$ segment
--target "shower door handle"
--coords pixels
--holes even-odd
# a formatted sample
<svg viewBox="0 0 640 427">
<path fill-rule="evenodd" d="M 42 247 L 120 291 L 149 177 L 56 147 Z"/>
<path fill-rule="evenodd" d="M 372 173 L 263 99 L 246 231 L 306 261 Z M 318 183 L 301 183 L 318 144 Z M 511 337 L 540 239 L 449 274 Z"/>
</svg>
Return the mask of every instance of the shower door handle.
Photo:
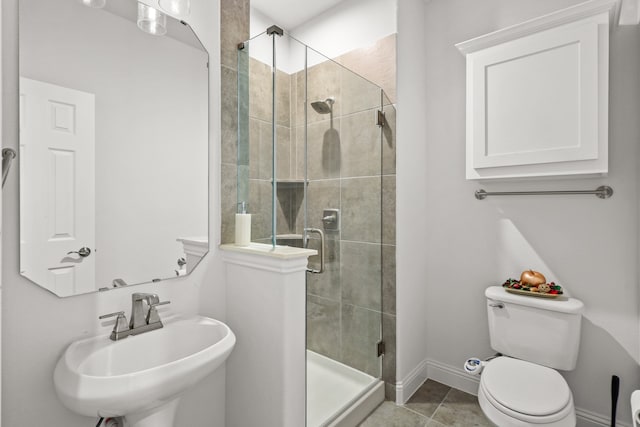
<svg viewBox="0 0 640 427">
<path fill-rule="evenodd" d="M 305 228 L 304 231 L 308 233 L 315 233 L 319 235 L 320 239 L 320 249 L 319 253 L 320 259 L 320 269 L 314 269 L 307 267 L 307 272 L 316 274 L 320 274 L 324 272 L 325 268 L 325 236 L 324 232 L 320 229 L 316 228 Z"/>
</svg>

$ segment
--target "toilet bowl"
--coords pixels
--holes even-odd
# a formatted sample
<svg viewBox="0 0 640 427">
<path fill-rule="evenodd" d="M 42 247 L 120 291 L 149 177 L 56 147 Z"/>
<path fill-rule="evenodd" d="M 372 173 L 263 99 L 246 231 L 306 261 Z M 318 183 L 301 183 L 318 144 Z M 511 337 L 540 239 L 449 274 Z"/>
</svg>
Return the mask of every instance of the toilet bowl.
<svg viewBox="0 0 640 427">
<path fill-rule="evenodd" d="M 502 356 L 491 360 L 485 366 L 481 376 L 478 398 L 481 408 L 488 419 L 498 427 L 527 427 L 534 426 L 557 427 L 575 427 L 576 423 L 575 410 L 571 390 L 562 376 L 553 369 L 518 359 Z"/>
</svg>

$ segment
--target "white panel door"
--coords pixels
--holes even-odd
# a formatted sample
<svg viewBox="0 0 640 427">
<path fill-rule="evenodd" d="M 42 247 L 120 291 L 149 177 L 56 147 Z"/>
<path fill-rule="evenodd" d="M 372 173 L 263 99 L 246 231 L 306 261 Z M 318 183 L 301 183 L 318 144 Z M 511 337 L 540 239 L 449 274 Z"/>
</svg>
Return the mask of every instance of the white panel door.
<svg viewBox="0 0 640 427">
<path fill-rule="evenodd" d="M 61 297 L 95 290 L 95 114 L 95 98 L 93 94 L 20 77 L 20 94 L 21 256 L 21 273 Z M 77 253 L 82 248 L 89 248 L 91 253 L 84 257 Z"/>
</svg>

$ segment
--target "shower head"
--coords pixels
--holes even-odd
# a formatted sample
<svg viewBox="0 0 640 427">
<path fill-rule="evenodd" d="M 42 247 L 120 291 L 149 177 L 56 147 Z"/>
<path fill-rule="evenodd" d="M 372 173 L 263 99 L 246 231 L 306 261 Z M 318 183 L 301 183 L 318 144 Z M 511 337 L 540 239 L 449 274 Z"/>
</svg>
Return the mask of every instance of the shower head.
<svg viewBox="0 0 640 427">
<path fill-rule="evenodd" d="M 334 97 L 330 97 L 323 101 L 316 101 L 311 103 L 311 105 L 315 111 L 319 113 L 320 114 L 327 114 L 332 112 L 332 108 L 335 101 Z"/>
</svg>

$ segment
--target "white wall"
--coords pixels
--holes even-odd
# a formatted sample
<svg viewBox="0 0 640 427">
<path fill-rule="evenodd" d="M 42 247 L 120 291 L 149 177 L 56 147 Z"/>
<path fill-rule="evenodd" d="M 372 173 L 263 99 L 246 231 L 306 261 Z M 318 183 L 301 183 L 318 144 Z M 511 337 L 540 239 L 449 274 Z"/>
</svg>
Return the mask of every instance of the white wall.
<svg viewBox="0 0 640 427">
<path fill-rule="evenodd" d="M 424 11 L 426 3 L 422 0 L 403 0 L 398 2 L 397 69 L 397 200 L 397 252 L 396 257 L 397 267 L 397 379 L 403 389 L 411 389 L 407 395 L 398 397 L 405 401 L 425 377 L 419 370 L 427 352 L 427 296 L 427 271 L 424 249 L 429 237 L 425 214 L 434 205 L 427 197 L 428 193 L 425 188 L 427 182 L 426 103 L 427 94 L 424 74 L 427 67 L 425 51 L 417 41 L 425 39 Z"/>
<path fill-rule="evenodd" d="M 370 46 L 378 40 L 397 32 L 396 20 L 397 0 L 347 0 L 308 21 L 293 28 L 283 28 L 291 36 L 328 58 L 334 58 L 356 49 Z M 294 40 L 286 38 L 282 40 L 278 39 L 277 52 L 277 68 L 291 74 L 304 68 L 304 48 Z M 250 19 L 250 33 L 252 38 L 263 32 L 271 25 L 279 25 L 277 19 L 262 11 L 251 8 Z M 271 38 L 263 35 L 250 43 L 250 56 L 271 65 Z M 312 53 L 308 57 L 309 67 L 323 61 L 322 57 Z M 273 11 L 270 15 L 277 16 L 277 11 Z"/>
<path fill-rule="evenodd" d="M 638 312 L 638 156 L 640 133 L 637 117 L 640 113 L 640 34 L 637 27 L 622 27 L 614 30 L 611 37 L 610 120 L 610 172 L 607 178 L 558 179 L 479 183 L 464 180 L 465 144 L 465 60 L 453 44 L 577 3 L 582 0 L 484 0 L 433 0 L 426 4 L 425 30 L 424 43 L 414 43 L 412 49 L 426 52 L 427 66 L 420 71 L 426 82 L 424 119 L 427 138 L 415 140 L 416 144 L 426 146 L 426 153 L 419 152 L 426 175 L 414 187 L 423 186 L 414 196 L 427 226 L 412 243 L 413 251 L 423 253 L 424 268 L 422 282 L 426 288 L 414 296 L 422 298 L 421 313 L 426 311 L 427 341 L 426 363 L 459 373 L 465 358 L 491 356 L 483 292 L 487 286 L 499 284 L 508 277 L 517 277 L 523 269 L 532 268 L 546 273 L 548 279 L 557 281 L 572 295 L 585 303 L 581 350 L 576 370 L 565 375 L 574 393 L 576 405 L 584 417 L 588 410 L 605 421 L 610 409 L 610 378 L 614 373 L 622 379 L 618 414 L 620 420 L 629 422 L 629 394 L 640 386 Z M 591 189 L 604 184 L 612 186 L 616 194 L 609 200 L 578 196 L 546 197 L 503 197 L 477 201 L 472 194 L 481 187 L 489 191 L 546 189 Z M 398 235 L 405 235 L 415 226 L 406 221 L 398 220 Z M 399 296 L 405 304 L 404 285 L 399 278 Z M 399 276 L 404 274 L 403 257 L 399 252 Z M 399 334 L 405 334 L 406 322 L 401 323 L 399 306 Z M 398 366 L 406 374 L 408 366 L 403 363 Z M 405 106 L 399 94 L 399 110 Z M 405 165 L 399 165 L 399 180 Z M 399 197 L 404 186 L 399 184 Z"/>
<path fill-rule="evenodd" d="M 123 289 L 60 299 L 36 286 L 19 275 L 18 196 L 18 184 L 15 173 L 6 183 L 3 204 L 3 269 L 2 274 L 3 296 L 2 319 L 2 413 L 4 426 L 40 426 L 44 419 L 51 425 L 84 427 L 95 424 L 95 419 L 78 416 L 63 407 L 57 400 L 53 385 L 52 375 L 55 364 L 67 345 L 73 340 L 98 333 L 108 334 L 113 325 L 100 323 L 96 318 L 100 314 L 129 308 L 132 289 Z M 210 0 L 192 0 L 192 15 L 188 20 L 199 35 L 212 58 L 210 70 L 210 139 L 211 153 L 209 157 L 210 177 L 210 239 L 213 249 L 192 275 L 158 284 L 141 285 L 134 288 L 136 292 L 153 291 L 172 302 L 161 315 L 173 313 L 191 314 L 197 312 L 224 320 L 225 314 L 224 302 L 225 298 L 224 283 L 219 280 L 221 268 L 216 245 L 219 240 L 220 223 L 218 178 L 220 173 L 219 160 L 219 67 L 215 66 L 219 57 L 219 20 L 218 3 Z M 18 140 L 17 4 L 17 0 L 4 0 L 2 4 L 2 105 L 3 145 L 17 148 Z M 225 372 L 223 367 L 186 394 L 178 411 L 177 426 L 188 427 L 195 425 L 224 427 Z"/>
<path fill-rule="evenodd" d="M 250 11 L 250 38 L 253 38 L 262 33 L 266 31 L 266 29 L 272 25 L 277 25 L 277 21 L 266 15 L 261 11 L 251 6 Z"/>
<path fill-rule="evenodd" d="M 353 50 L 371 45 L 376 41 L 397 31 L 396 20 L 396 13 L 398 0 L 347 0 L 312 19 L 289 30 L 292 36 L 331 59 Z"/>
<path fill-rule="evenodd" d="M 207 55 L 202 51 L 168 37 L 155 37 L 144 34 L 132 22 L 114 14 L 85 7 L 78 2 L 54 2 L 39 0 L 22 0 L 21 5 L 21 43 L 20 70 L 21 76 L 95 94 L 96 108 L 95 197 L 96 201 L 95 236 L 96 288 L 111 286 L 112 280 L 119 277 L 130 283 L 141 283 L 156 278 L 172 278 L 183 249 L 177 237 L 206 235 L 207 225 Z"/>
</svg>

